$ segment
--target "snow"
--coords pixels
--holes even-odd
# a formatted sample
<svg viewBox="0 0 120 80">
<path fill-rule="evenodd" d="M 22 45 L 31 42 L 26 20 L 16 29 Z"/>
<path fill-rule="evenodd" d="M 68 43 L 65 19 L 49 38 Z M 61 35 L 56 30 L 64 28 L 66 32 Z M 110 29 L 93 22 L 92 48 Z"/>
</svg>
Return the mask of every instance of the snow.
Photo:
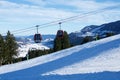
<svg viewBox="0 0 120 80">
<path fill-rule="evenodd" d="M 101 25 L 101 27 L 96 28 L 91 31 L 92 33 L 99 32 L 100 32 L 100 29 L 104 27 L 105 27 L 105 25 Z"/>
<path fill-rule="evenodd" d="M 54 75 L 52 74 L 57 75 L 55 74 L 60 75 L 64 75 L 68 74 L 66 75 L 79 74 L 90 73 L 94 73 L 106 71 L 120 71 L 120 65 L 119 61 L 120 63 L 120 59 L 119 55 L 120 57 L 119 51 L 120 53 L 120 48 L 116 49 L 114 49 L 110 51 L 107 52 L 108 53 L 110 54 L 105 54 L 107 53 L 105 52 L 101 53 L 103 54 L 97 57 L 93 57 L 89 59 L 85 60 L 81 62 L 78 62 L 74 64 L 67 66 L 64 67 L 60 69 L 50 72 L 48 72 L 42 75 L 52 75 L 50 74 Z M 112 53 L 115 52 L 117 53 Z M 115 63 L 110 63 L 113 62 Z"/>
<path fill-rule="evenodd" d="M 21 42 L 20 44 L 18 41 L 19 46 L 18 51 L 18 56 L 16 57 L 25 57 L 26 55 L 27 53 L 28 55 L 28 51 L 31 50 L 48 50 L 49 48 L 48 47 L 43 45 L 40 43 L 25 43 L 25 44 Z"/>
<path fill-rule="evenodd" d="M 115 35 L 117 36 L 114 36 L 96 41 L 90 42 L 83 45 L 79 45 L 71 48 L 60 51 L 47 55 L 46 55 L 36 58 L 26 61 L 8 65 L 2 66 L 0 68 L 0 80 L 120 80 L 120 39 L 120 35 Z"/>
</svg>

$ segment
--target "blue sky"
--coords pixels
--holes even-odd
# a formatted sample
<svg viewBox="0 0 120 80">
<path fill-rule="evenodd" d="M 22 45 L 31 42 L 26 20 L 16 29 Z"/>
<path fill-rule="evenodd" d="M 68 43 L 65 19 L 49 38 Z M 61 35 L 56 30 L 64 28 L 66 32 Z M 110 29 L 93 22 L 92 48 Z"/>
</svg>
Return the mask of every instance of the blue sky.
<svg viewBox="0 0 120 80">
<path fill-rule="evenodd" d="M 4 34 L 9 30 L 15 35 L 30 35 L 35 33 L 36 31 L 35 27 L 33 30 L 32 30 L 24 32 L 17 32 L 15 33 L 16 30 L 30 28 L 28 27 L 33 27 L 37 25 L 39 25 L 53 21 L 54 21 L 66 18 L 73 16 L 79 15 L 84 17 L 75 19 L 77 20 L 73 20 L 63 23 L 62 25 L 62 29 L 67 31 L 68 33 L 76 31 L 78 31 L 84 27 L 90 25 L 99 25 L 105 23 L 112 22 L 118 20 L 120 20 L 120 1 L 118 0 L 0 0 L 0 34 Z M 57 24 L 55 25 L 51 25 L 48 27 L 38 29 L 40 30 L 38 31 L 42 34 L 56 34 L 56 32 L 59 28 L 59 25 Z M 105 10 L 107 11 L 102 11 L 98 13 L 90 14 L 89 16 L 85 16 L 84 12 L 85 13 L 87 13 L 93 11 L 99 10 L 105 8 L 107 7 L 111 7 Z M 115 6 L 115 8 L 112 8 L 112 6 Z"/>
</svg>

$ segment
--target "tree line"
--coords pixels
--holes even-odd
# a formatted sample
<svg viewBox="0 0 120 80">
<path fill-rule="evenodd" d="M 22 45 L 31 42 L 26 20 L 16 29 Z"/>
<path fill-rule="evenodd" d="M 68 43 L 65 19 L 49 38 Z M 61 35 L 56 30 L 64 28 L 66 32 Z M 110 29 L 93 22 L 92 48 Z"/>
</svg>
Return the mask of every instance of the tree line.
<svg viewBox="0 0 120 80">
<path fill-rule="evenodd" d="M 11 31 L 8 31 L 6 36 L 2 36 L 0 33 L 0 65 L 9 64 L 10 64 L 14 62 L 15 56 L 17 56 L 17 50 L 18 48 L 14 35 L 9 32 Z"/>
</svg>

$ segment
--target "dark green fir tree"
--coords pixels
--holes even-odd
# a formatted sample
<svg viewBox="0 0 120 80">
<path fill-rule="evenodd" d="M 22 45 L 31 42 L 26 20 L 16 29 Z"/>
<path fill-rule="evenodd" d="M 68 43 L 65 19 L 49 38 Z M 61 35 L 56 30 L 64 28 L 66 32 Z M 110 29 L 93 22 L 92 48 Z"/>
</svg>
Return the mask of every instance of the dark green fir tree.
<svg viewBox="0 0 120 80">
<path fill-rule="evenodd" d="M 5 54 L 5 49 L 4 40 L 1 34 L 0 35 L 0 65 L 2 65 L 5 61 L 5 55 L 4 52 Z"/>
<path fill-rule="evenodd" d="M 62 49 L 61 45 L 62 47 L 62 39 L 56 36 L 55 40 L 54 41 L 54 51 L 58 51 Z"/>
<path fill-rule="evenodd" d="M 70 47 L 70 44 L 69 37 L 66 31 L 64 31 L 64 34 L 62 42 L 62 49 L 65 49 Z"/>
<path fill-rule="evenodd" d="M 58 37 L 57 35 L 54 41 L 54 51 L 57 51 L 71 47 L 70 46 L 70 44 L 69 37 L 66 31 L 64 31 L 64 33 L 63 37 Z"/>
<path fill-rule="evenodd" d="M 17 47 L 18 49 L 17 44 L 15 40 L 15 36 L 14 38 L 13 34 L 9 33 L 11 32 L 9 31 L 8 30 L 7 35 L 5 39 L 6 50 L 7 60 L 8 65 L 9 64 L 13 63 L 14 56 L 17 56 Z"/>
</svg>

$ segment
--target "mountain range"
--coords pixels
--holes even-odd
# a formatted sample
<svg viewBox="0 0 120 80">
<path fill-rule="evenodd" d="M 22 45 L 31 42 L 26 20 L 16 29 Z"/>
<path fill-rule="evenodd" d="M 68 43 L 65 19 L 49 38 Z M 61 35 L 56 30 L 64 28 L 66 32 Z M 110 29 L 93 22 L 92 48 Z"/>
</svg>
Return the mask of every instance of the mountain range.
<svg viewBox="0 0 120 80">
<path fill-rule="evenodd" d="M 98 35 L 102 38 L 106 37 L 106 33 L 114 33 L 116 36 L 116 34 L 120 34 L 120 20 L 117 21 L 108 23 L 107 23 L 100 25 L 93 25 L 87 26 L 82 29 L 79 31 L 70 33 L 69 36 L 71 44 L 76 45 L 81 44 L 83 40 L 84 37 L 89 36 L 90 36 L 94 39 L 96 36 L 97 35 Z"/>
</svg>

